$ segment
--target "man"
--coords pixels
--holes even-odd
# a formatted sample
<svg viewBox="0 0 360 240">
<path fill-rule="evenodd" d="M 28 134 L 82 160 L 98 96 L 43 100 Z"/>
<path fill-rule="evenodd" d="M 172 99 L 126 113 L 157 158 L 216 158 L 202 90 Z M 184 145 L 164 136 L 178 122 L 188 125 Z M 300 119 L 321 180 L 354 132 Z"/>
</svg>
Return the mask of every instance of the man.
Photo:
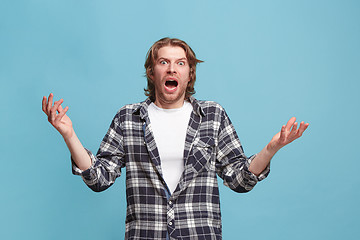
<svg viewBox="0 0 360 240">
<path fill-rule="evenodd" d="M 191 48 L 182 40 L 165 38 L 156 42 L 149 50 L 145 64 L 148 86 L 145 90 L 148 99 L 144 102 L 123 106 L 115 116 L 96 156 L 84 148 L 76 136 L 70 119 L 66 114 L 68 107 L 62 108 L 62 99 L 53 103 L 53 95 L 43 98 L 42 107 L 50 122 L 62 135 L 71 153 L 73 164 L 73 173 L 82 176 L 86 184 L 95 191 L 102 191 L 112 185 L 121 172 L 121 168 L 126 167 L 126 192 L 127 196 L 126 239 L 221 239 L 221 219 L 217 175 L 224 179 L 224 184 L 237 192 L 246 192 L 251 190 L 257 182 L 265 178 L 269 172 L 269 164 L 271 159 L 280 148 L 300 137 L 309 125 L 301 122 L 299 128 L 293 117 L 272 139 L 268 145 L 256 155 L 248 158 L 244 155 L 242 147 L 230 120 L 222 107 L 214 102 L 196 100 L 193 96 L 196 77 L 196 66 L 199 62 Z"/>
</svg>

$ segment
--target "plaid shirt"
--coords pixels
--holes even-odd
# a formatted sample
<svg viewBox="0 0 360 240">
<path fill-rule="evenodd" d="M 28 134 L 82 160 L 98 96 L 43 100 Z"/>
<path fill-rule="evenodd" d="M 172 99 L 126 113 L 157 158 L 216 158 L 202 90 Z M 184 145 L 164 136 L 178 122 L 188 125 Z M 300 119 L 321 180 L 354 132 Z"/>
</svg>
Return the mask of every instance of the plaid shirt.
<svg viewBox="0 0 360 240">
<path fill-rule="evenodd" d="M 219 104 L 208 101 L 199 101 L 190 96 L 190 101 L 193 107 L 187 131 L 184 153 L 184 160 L 185 168 L 175 191 L 171 196 L 162 175 L 161 162 L 152 131 L 147 109 L 151 102 L 149 98 L 141 103 L 127 105 L 120 109 L 114 118 L 96 156 L 89 152 L 92 160 L 92 167 L 82 172 L 73 162 L 73 174 L 81 175 L 85 183 L 94 191 L 103 191 L 113 184 L 116 178 L 121 175 L 121 168 L 126 167 L 126 186 L 127 204 L 126 227 L 125 239 L 222 239 L 220 204 L 217 175 L 222 178 L 225 185 L 237 192 L 249 192 L 257 183 L 269 174 L 269 166 L 257 177 L 247 169 L 254 156 L 247 158 L 244 154 L 241 144 L 231 122 L 223 108 Z"/>
</svg>

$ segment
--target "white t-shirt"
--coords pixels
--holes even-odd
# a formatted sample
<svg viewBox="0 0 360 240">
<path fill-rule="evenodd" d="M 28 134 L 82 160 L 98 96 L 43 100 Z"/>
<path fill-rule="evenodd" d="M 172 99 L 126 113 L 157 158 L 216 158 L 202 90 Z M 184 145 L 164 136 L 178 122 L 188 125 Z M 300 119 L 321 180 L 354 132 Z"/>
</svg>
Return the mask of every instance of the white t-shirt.
<svg viewBox="0 0 360 240">
<path fill-rule="evenodd" d="M 183 106 L 181 108 L 173 109 L 164 109 L 160 108 L 153 103 L 150 104 L 148 110 L 152 130 L 159 153 L 161 162 L 161 166 L 164 179 L 171 193 L 175 190 L 184 169 L 184 155 L 183 157 L 187 129 L 193 107 L 188 101 L 185 101 Z"/>
</svg>

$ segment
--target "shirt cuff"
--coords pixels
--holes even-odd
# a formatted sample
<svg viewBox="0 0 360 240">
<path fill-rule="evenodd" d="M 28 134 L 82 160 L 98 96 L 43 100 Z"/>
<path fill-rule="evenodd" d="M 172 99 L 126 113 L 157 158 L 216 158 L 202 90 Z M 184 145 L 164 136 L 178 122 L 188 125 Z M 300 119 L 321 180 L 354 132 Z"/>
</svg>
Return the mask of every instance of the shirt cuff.
<svg viewBox="0 0 360 240">
<path fill-rule="evenodd" d="M 256 156 L 256 155 L 257 154 L 253 155 L 249 158 L 247 160 L 245 166 L 246 164 L 246 169 L 252 179 L 256 179 L 256 181 L 261 181 L 265 179 L 269 174 L 270 170 L 270 162 L 267 166 L 261 173 L 257 176 L 249 170 L 250 165 L 253 160 Z"/>
<path fill-rule="evenodd" d="M 91 160 L 91 165 L 88 169 L 84 170 L 82 170 L 79 168 L 77 166 L 72 157 L 71 155 L 72 172 L 75 175 L 83 176 L 84 177 L 88 176 L 89 178 L 91 170 L 95 168 L 94 167 L 96 160 L 95 156 L 89 150 L 85 148 L 85 149 L 89 155 Z"/>
</svg>

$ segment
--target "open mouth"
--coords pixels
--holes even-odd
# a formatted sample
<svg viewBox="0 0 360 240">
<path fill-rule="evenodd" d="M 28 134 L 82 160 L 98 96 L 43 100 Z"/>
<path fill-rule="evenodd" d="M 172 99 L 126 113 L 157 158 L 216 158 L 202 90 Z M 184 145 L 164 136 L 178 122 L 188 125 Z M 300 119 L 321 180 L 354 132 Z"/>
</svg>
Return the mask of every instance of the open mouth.
<svg viewBox="0 0 360 240">
<path fill-rule="evenodd" d="M 165 82 L 165 86 L 169 89 L 174 89 L 178 86 L 178 82 L 174 80 L 168 80 Z"/>
</svg>

